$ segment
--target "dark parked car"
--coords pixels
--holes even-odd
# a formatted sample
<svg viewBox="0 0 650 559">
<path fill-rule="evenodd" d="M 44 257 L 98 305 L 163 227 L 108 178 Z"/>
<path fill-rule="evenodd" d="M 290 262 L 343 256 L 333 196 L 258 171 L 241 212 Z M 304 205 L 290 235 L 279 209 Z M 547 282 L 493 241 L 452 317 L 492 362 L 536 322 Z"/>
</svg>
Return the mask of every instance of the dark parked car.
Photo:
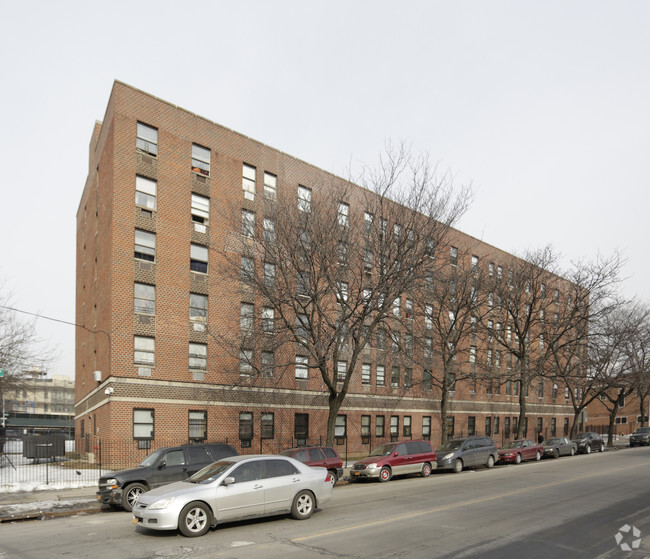
<svg viewBox="0 0 650 559">
<path fill-rule="evenodd" d="M 650 427 L 642 427 L 636 429 L 630 437 L 629 442 L 629 446 L 631 447 L 643 445 L 650 445 Z"/>
<path fill-rule="evenodd" d="M 539 444 L 531 440 L 513 440 L 508 443 L 498 450 L 499 458 L 499 462 L 514 463 L 518 464 L 523 461 L 530 460 L 535 460 L 539 461 L 545 449 Z"/>
<path fill-rule="evenodd" d="M 557 458 L 564 455 L 574 456 L 577 452 L 577 444 L 565 437 L 561 437 L 559 438 L 552 438 L 544 442 L 544 457 L 550 457 Z"/>
<path fill-rule="evenodd" d="M 604 452 L 605 447 L 604 443 L 600 435 L 594 432 L 585 432 L 580 434 L 575 438 L 571 440 L 576 443 L 578 452 L 588 454 L 594 451 Z"/>
<path fill-rule="evenodd" d="M 336 484 L 337 480 L 341 478 L 343 474 L 342 460 L 334 448 L 326 446 L 314 446 L 312 447 L 305 447 L 293 448 L 282 452 L 281 455 L 291 457 L 313 467 L 323 467 L 328 470 L 333 484 Z"/>
<path fill-rule="evenodd" d="M 384 444 L 374 449 L 368 457 L 354 463 L 350 471 L 351 479 L 376 478 L 383 482 L 389 481 L 395 475 L 418 473 L 426 478 L 436 466 L 436 454 L 428 441 L 403 441 Z"/>
<path fill-rule="evenodd" d="M 222 443 L 211 444 L 191 444 L 168 448 L 164 447 L 157 450 L 148 456 L 135 468 L 108 473 L 99 479 L 99 490 L 96 497 L 100 502 L 108 504 L 113 508 L 122 508 L 127 511 L 131 511 L 135 503 L 142 493 L 166 484 L 186 479 L 206 466 L 222 458 L 238 455 L 237 451 L 230 445 Z"/>
<path fill-rule="evenodd" d="M 463 468 L 484 465 L 491 469 L 498 459 L 498 453 L 496 445 L 490 437 L 476 436 L 470 436 L 466 438 L 449 440 L 437 449 L 438 460 L 437 465 L 439 469 L 452 470 L 457 473 L 461 472 Z"/>
</svg>

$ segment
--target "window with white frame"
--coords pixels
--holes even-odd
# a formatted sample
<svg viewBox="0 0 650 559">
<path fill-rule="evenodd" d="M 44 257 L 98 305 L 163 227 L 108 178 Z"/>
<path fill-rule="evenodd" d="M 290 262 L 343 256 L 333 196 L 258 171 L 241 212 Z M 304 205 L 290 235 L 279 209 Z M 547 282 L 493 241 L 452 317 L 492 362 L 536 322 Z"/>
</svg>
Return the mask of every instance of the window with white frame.
<svg viewBox="0 0 650 559">
<path fill-rule="evenodd" d="M 241 447 L 250 447 L 253 436 L 253 412 L 239 412 L 239 438 L 241 442 Z"/>
<path fill-rule="evenodd" d="M 423 338 L 424 342 L 424 357 L 427 359 L 431 359 L 433 355 L 433 341 L 431 337 L 425 337 Z"/>
<path fill-rule="evenodd" d="M 399 297 L 394 299 L 393 304 L 393 315 L 397 317 L 401 316 L 400 315 L 400 299 Z"/>
<path fill-rule="evenodd" d="M 369 234 L 372 233 L 374 221 L 374 216 L 373 214 L 368 212 L 364 212 L 364 230 L 365 234 Z"/>
<path fill-rule="evenodd" d="M 255 232 L 255 213 L 247 210 L 242 210 L 242 234 L 246 237 L 253 237 Z"/>
<path fill-rule="evenodd" d="M 425 328 L 428 329 L 432 329 L 433 327 L 433 306 L 430 304 L 425 304 L 425 313 L 424 317 L 425 323 Z"/>
<path fill-rule="evenodd" d="M 264 174 L 264 194 L 265 198 L 272 200 L 276 200 L 277 196 L 277 179 L 276 175 L 266 172 Z"/>
<path fill-rule="evenodd" d="M 347 374 L 347 362 L 340 359 L 337 363 L 337 382 L 341 382 L 345 381 Z"/>
<path fill-rule="evenodd" d="M 191 218 L 192 222 L 207 225 L 209 221 L 209 198 L 196 194 L 192 193 L 191 200 Z"/>
<path fill-rule="evenodd" d="M 371 432 L 371 415 L 361 415 L 361 435 L 362 439 L 369 439 Z"/>
<path fill-rule="evenodd" d="M 403 421 L 403 436 L 406 437 L 411 437 L 411 416 L 404 416 Z"/>
<path fill-rule="evenodd" d="M 203 371 L 207 370 L 207 344 L 190 342 L 189 345 L 189 370 L 198 370 Z"/>
<path fill-rule="evenodd" d="M 349 295 L 349 286 L 348 282 L 344 282 L 340 281 L 341 282 L 337 282 L 339 298 L 339 300 L 343 302 L 347 302 Z"/>
<path fill-rule="evenodd" d="M 263 268 L 263 279 L 264 285 L 270 288 L 273 288 L 275 284 L 275 264 L 271 263 L 265 262 Z"/>
<path fill-rule="evenodd" d="M 254 322 L 254 305 L 250 303 L 246 303 L 242 302 L 240 309 L 240 329 L 244 331 L 252 331 Z"/>
<path fill-rule="evenodd" d="M 143 260 L 153 262 L 155 261 L 156 249 L 156 234 L 146 231 L 138 229 L 135 229 L 134 259 Z"/>
<path fill-rule="evenodd" d="M 338 202 L 338 224 L 343 227 L 349 227 L 349 204 L 342 202 Z"/>
<path fill-rule="evenodd" d="M 146 154 L 156 157 L 158 152 L 158 130 L 155 128 L 139 122 L 137 124 L 137 133 L 136 146 L 137 150 Z"/>
<path fill-rule="evenodd" d="M 392 367 L 391 376 L 391 387 L 395 388 L 399 387 L 399 382 L 400 372 L 399 367 L 395 366 Z"/>
<path fill-rule="evenodd" d="M 312 190 L 299 184 L 298 189 L 298 208 L 300 211 L 309 212 L 311 211 L 311 204 Z"/>
<path fill-rule="evenodd" d="M 264 307 L 262 310 L 262 328 L 263 332 L 268 333 L 273 333 L 274 329 L 274 309 L 270 307 Z"/>
<path fill-rule="evenodd" d="M 335 425 L 335 438 L 345 438 L 347 435 L 347 416 L 340 414 L 336 416 Z"/>
<path fill-rule="evenodd" d="M 256 182 L 256 168 L 245 163 L 243 163 L 243 176 L 242 181 L 243 195 L 245 199 L 250 200 L 254 200 L 255 196 Z"/>
<path fill-rule="evenodd" d="M 247 283 L 252 283 L 254 279 L 255 272 L 254 265 L 255 263 L 253 258 L 242 256 L 241 259 L 241 278 L 242 282 Z"/>
<path fill-rule="evenodd" d="M 275 360 L 275 356 L 273 351 L 262 351 L 262 367 L 261 371 L 262 377 L 268 378 L 272 378 L 274 376 Z"/>
<path fill-rule="evenodd" d="M 134 312 L 140 314 L 155 315 L 155 286 L 136 282 L 134 285 Z"/>
<path fill-rule="evenodd" d="M 208 302 L 208 297 L 202 294 L 190 293 L 189 317 L 191 321 L 200 322 L 207 322 Z"/>
<path fill-rule="evenodd" d="M 304 356 L 296 355 L 295 362 L 295 378 L 300 379 L 308 379 L 308 357 Z"/>
<path fill-rule="evenodd" d="M 396 440 L 399 436 L 399 416 L 391 416 L 390 421 L 390 432 L 391 440 Z"/>
<path fill-rule="evenodd" d="M 204 274 L 208 272 L 208 248 L 204 246 L 198 245 L 193 243 L 191 244 L 190 265 L 190 270 Z"/>
<path fill-rule="evenodd" d="M 430 440 L 431 434 L 431 416 L 423 416 L 422 419 L 422 438 L 425 440 Z"/>
<path fill-rule="evenodd" d="M 369 363 L 363 363 L 362 366 L 362 385 L 370 385 L 371 383 L 371 364 Z"/>
<path fill-rule="evenodd" d="M 458 248 L 451 245 L 450 250 L 450 262 L 453 266 L 458 264 Z"/>
<path fill-rule="evenodd" d="M 253 350 L 249 349 L 240 349 L 240 362 L 239 366 L 240 376 L 251 376 L 253 372 Z"/>
<path fill-rule="evenodd" d="M 133 410 L 133 438 L 136 440 L 152 440 L 154 437 L 154 409 L 136 409 Z"/>
<path fill-rule="evenodd" d="M 274 412 L 261 412 L 261 426 L 260 433 L 261 439 L 274 439 Z"/>
<path fill-rule="evenodd" d="M 384 386 L 385 384 L 385 366 L 383 365 L 377 365 L 376 368 L 376 382 L 377 386 Z"/>
<path fill-rule="evenodd" d="M 196 144 L 192 144 L 192 171 L 201 175 L 208 177 L 210 176 L 210 150 Z"/>
<path fill-rule="evenodd" d="M 148 210 L 153 211 L 157 210 L 157 203 L 156 199 L 157 191 L 157 181 L 140 176 L 136 176 L 136 183 L 135 204 Z"/>
<path fill-rule="evenodd" d="M 263 233 L 265 242 L 274 243 L 276 240 L 275 223 L 272 219 L 268 218 L 264 218 L 263 223 Z"/>
<path fill-rule="evenodd" d="M 478 256 L 474 255 L 472 255 L 471 259 L 471 263 L 472 271 L 476 272 L 478 270 L 479 258 Z"/>
<path fill-rule="evenodd" d="M 150 366 L 150 367 L 154 366 L 155 360 L 155 337 L 139 336 L 134 336 L 134 364 L 139 365 Z"/>
</svg>

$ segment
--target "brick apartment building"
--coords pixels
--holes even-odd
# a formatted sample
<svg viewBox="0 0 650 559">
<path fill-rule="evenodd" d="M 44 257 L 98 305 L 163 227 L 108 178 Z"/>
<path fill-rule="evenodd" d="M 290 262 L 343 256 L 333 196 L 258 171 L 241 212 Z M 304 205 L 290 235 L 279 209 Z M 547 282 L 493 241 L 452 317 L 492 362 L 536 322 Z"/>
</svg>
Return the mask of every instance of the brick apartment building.
<svg viewBox="0 0 650 559">
<path fill-rule="evenodd" d="M 239 329 L 245 308 L 259 314 L 261 307 L 245 288 L 216 273 L 224 264 L 210 247 L 226 245 L 234 232 L 224 207 L 257 215 L 259 224 L 277 192 L 295 196 L 298 204 L 325 182 L 346 182 L 300 160 L 120 82 L 115 81 L 103 122 L 96 122 L 90 143 L 88 176 L 77 213 L 77 285 L 76 316 L 77 328 L 75 429 L 78 435 L 93 440 L 125 439 L 144 455 L 148 449 L 173 441 L 226 440 L 243 452 L 276 452 L 291 445 L 324 441 L 328 407 L 322 379 L 298 361 L 281 378 L 253 383 L 241 382 L 241 357 L 219 346 L 209 332 Z M 431 439 L 435 445 L 440 441 L 439 393 L 425 383 L 393 382 L 377 347 L 368 347 L 337 422 L 337 441 L 355 451 L 395 437 Z M 513 434 L 519 409 L 516 385 L 457 382 L 449 404 L 450 434 L 489 433 L 500 443 Z M 563 387 L 540 378 L 528 396 L 529 438 L 541 430 L 546 436 L 567 433 L 573 414 Z M 472 264 L 489 262 L 490 273 L 506 271 L 514 256 L 453 230 L 453 242 L 461 254 L 472 254 Z M 400 373 L 421 377 L 422 369 L 415 366 Z M 409 300 L 404 298 L 401 308 L 409 308 Z M 350 212 L 364 212 L 350 205 Z"/>
</svg>

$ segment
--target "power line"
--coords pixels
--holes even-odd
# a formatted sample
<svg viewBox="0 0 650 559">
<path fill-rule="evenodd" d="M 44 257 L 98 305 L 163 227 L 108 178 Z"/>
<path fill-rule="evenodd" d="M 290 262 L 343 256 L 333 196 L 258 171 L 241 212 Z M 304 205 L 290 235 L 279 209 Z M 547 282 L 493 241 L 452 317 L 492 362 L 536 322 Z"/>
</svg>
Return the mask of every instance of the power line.
<svg viewBox="0 0 650 559">
<path fill-rule="evenodd" d="M 103 330 L 92 330 L 84 325 L 79 324 L 67 321 L 60 319 L 50 317 L 16 308 L 3 305 L 0 305 L 0 308 L 17 312 L 44 319 L 77 327 L 81 328 L 93 334 L 98 333 L 104 333 L 110 339 L 109 333 Z"/>
</svg>

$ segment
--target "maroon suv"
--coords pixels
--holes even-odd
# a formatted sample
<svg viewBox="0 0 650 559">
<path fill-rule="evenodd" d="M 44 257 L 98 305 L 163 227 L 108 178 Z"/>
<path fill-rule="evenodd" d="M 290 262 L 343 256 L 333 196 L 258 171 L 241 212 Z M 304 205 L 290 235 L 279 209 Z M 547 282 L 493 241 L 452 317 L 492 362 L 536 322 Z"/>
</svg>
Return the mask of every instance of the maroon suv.
<svg viewBox="0 0 650 559">
<path fill-rule="evenodd" d="M 298 460 L 310 466 L 316 466 L 325 467 L 329 472 L 331 476 L 333 484 L 336 484 L 337 480 L 341 478 L 343 474 L 342 460 L 334 448 L 326 446 L 313 446 L 311 447 L 303 447 L 293 448 L 282 452 L 281 454 Z"/>
</svg>

